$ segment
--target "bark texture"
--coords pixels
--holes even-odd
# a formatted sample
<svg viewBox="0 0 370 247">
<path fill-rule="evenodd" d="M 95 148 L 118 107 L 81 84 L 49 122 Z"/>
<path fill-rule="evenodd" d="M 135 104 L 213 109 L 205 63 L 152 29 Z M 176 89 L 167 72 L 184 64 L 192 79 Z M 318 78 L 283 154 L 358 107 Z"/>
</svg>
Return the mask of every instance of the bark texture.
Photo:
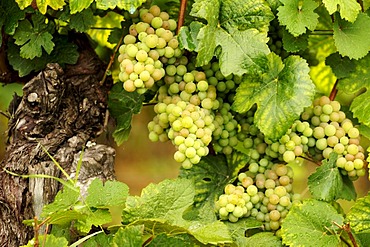
<svg viewBox="0 0 370 247">
<path fill-rule="evenodd" d="M 33 237 L 33 229 L 24 225 L 22 221 L 39 215 L 44 204 L 51 202 L 60 188 L 60 186 L 55 180 L 42 178 L 34 178 L 26 179 L 11 175 L 4 170 L 19 174 L 45 174 L 63 178 L 62 174 L 44 151 L 42 146 L 52 155 L 67 172 L 73 176 L 75 172 L 77 162 L 80 157 L 79 153 L 88 141 L 93 141 L 102 130 L 107 106 L 107 96 L 110 85 L 101 85 L 100 80 L 103 76 L 104 66 L 91 49 L 86 49 L 83 42 L 79 44 L 81 51 L 78 63 L 63 70 L 58 64 L 48 64 L 46 68 L 24 85 L 22 97 L 15 96 L 9 110 L 11 114 L 8 129 L 9 138 L 4 159 L 0 164 L 0 246 L 18 246 L 24 244 Z M 87 185 L 95 176 L 104 179 L 114 179 L 113 163 L 115 153 L 114 149 L 108 146 L 97 144 L 85 149 L 79 181 L 82 185 Z"/>
</svg>

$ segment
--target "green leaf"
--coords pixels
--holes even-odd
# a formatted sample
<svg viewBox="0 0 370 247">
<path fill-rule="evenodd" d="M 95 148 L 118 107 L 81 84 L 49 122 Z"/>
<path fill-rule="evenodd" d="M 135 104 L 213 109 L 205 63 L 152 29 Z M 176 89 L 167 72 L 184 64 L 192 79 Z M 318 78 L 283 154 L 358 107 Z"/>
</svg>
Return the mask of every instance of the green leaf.
<svg viewBox="0 0 370 247">
<path fill-rule="evenodd" d="M 274 233 L 270 232 L 263 232 L 252 235 L 251 237 L 246 238 L 246 243 L 242 246 L 249 247 L 262 246 L 277 247 L 281 247 L 283 246 L 280 238 L 274 235 Z"/>
<path fill-rule="evenodd" d="M 141 197 L 128 197 L 126 203 L 126 207 L 123 214 L 123 221 L 128 223 L 140 219 L 158 218 L 168 220 L 170 223 L 182 225 L 184 221 L 182 216 L 184 212 L 189 206 L 193 204 L 193 200 L 195 193 L 191 180 L 183 179 L 177 179 L 173 180 L 165 180 L 158 184 L 150 184 L 142 190 Z"/>
<path fill-rule="evenodd" d="M 355 68 L 355 64 L 347 57 L 341 57 L 339 53 L 334 53 L 329 56 L 326 59 L 325 63 L 331 67 L 335 75 L 338 79 L 344 78 L 350 76 L 350 74 L 354 72 Z"/>
<path fill-rule="evenodd" d="M 362 1 L 363 3 L 363 7 L 364 11 L 367 11 L 370 7 L 370 0 L 364 0 Z"/>
<path fill-rule="evenodd" d="M 357 196 L 356 190 L 355 188 L 352 180 L 350 180 L 348 176 L 342 176 L 343 184 L 342 190 L 337 195 L 336 199 L 342 199 L 350 201 L 352 200 L 356 200 Z"/>
<path fill-rule="evenodd" d="M 37 0 L 35 1 L 38 9 L 41 13 L 41 14 L 45 15 L 45 14 L 49 5 L 52 9 L 57 10 L 63 7 L 65 4 L 64 0 Z M 19 6 L 22 10 L 29 6 L 30 6 L 33 1 L 34 0 L 16 0 Z"/>
<path fill-rule="evenodd" d="M 331 201 L 335 199 L 337 195 L 340 191 L 343 185 L 339 169 L 336 165 L 336 161 L 338 156 L 334 151 L 330 156 L 328 161 L 325 159 L 322 163 L 322 165 L 318 167 L 314 173 L 308 177 L 308 183 L 309 189 L 314 199 L 317 199 L 327 201 Z"/>
<path fill-rule="evenodd" d="M 229 160 L 229 164 L 224 155 L 210 156 L 206 156 L 201 159 L 200 163 L 190 169 L 183 169 L 181 168 L 179 177 L 191 179 L 194 181 L 195 191 L 196 195 L 194 200 L 197 206 L 199 207 L 208 202 L 212 203 L 216 201 L 219 195 L 223 193 L 224 187 L 229 183 L 235 180 L 238 172 L 246 163 L 248 159 L 244 154 L 238 152 L 234 152 Z M 233 159 L 235 162 L 231 162 Z"/>
<path fill-rule="evenodd" d="M 356 233 L 369 233 L 370 231 L 370 217 L 369 219 L 370 211 L 370 196 L 368 195 L 366 196 L 358 199 L 354 205 L 352 207 L 347 215 L 347 219 L 350 223 L 351 229 Z"/>
<path fill-rule="evenodd" d="M 259 129 L 264 133 L 267 138 L 274 140 L 279 139 L 288 129 L 299 116 L 305 107 L 310 106 L 315 93 L 314 86 L 308 74 L 309 68 L 305 60 L 297 56 L 290 56 L 282 62 L 280 57 L 273 53 L 271 53 L 263 60 L 262 71 L 259 75 L 246 75 L 238 88 L 232 108 L 239 113 L 243 113 L 249 110 L 255 103 L 258 106 L 254 120 Z"/>
<path fill-rule="evenodd" d="M 3 25 L 4 27 L 4 32 L 10 35 L 13 35 L 15 31 L 18 26 L 18 21 L 24 19 L 25 15 L 25 12 L 19 9 L 18 4 L 13 1 L 1 1 L 0 4 L 0 13 L 1 17 L 0 22 L 0 28 L 1 30 Z M 0 35 L 0 45 L 1 47 L 1 43 L 2 35 Z"/>
<path fill-rule="evenodd" d="M 370 233 L 362 233 L 360 234 L 355 234 L 356 241 L 359 247 L 360 246 L 364 247 L 366 246 L 370 246 Z"/>
<path fill-rule="evenodd" d="M 92 26 L 94 25 L 95 21 L 93 13 L 91 9 L 89 8 L 77 13 L 70 16 L 70 22 L 69 24 L 70 28 L 74 29 L 78 32 L 83 32 L 87 30 Z"/>
<path fill-rule="evenodd" d="M 49 224 L 58 225 L 65 225 L 69 224 L 73 221 L 83 221 L 86 219 L 86 215 L 85 215 L 79 211 L 72 209 L 64 209 L 66 210 L 61 210 L 54 212 L 47 217 L 49 217 L 48 222 Z"/>
<path fill-rule="evenodd" d="M 94 0 L 69 0 L 70 13 L 73 14 L 80 12 L 85 9 L 89 7 Z"/>
<path fill-rule="evenodd" d="M 85 247 L 97 247 L 108 246 L 112 246 L 113 244 L 113 235 L 109 234 L 109 235 L 102 233 L 103 234 L 99 234 L 93 237 L 88 239 L 83 245 Z"/>
<path fill-rule="evenodd" d="M 282 40 L 284 49 L 289 52 L 297 52 L 301 50 L 305 50 L 307 48 L 308 44 L 308 34 L 303 34 L 299 36 L 296 37 L 291 34 L 285 29 L 283 29 L 283 35 Z"/>
<path fill-rule="evenodd" d="M 42 246 L 45 247 L 66 247 L 68 246 L 68 242 L 65 238 L 61 237 L 56 237 L 50 234 L 46 235 L 39 235 L 38 238 L 39 243 L 42 243 Z M 29 241 L 27 245 L 20 246 L 23 247 L 31 247 L 35 246 L 35 238 L 33 238 L 33 239 Z"/>
<path fill-rule="evenodd" d="M 339 10 L 341 18 L 344 19 L 348 20 L 350 22 L 354 22 L 356 19 L 358 15 L 361 10 L 361 5 L 355 0 L 325 0 L 321 1 L 323 2 L 325 6 L 329 13 L 330 14 L 332 14 L 338 10 L 338 4 L 339 6 Z"/>
<path fill-rule="evenodd" d="M 113 239 L 113 247 L 141 247 L 143 243 L 143 234 L 144 226 L 142 225 L 138 225 L 134 226 L 128 226 L 124 228 L 122 227 L 118 230 Z"/>
<path fill-rule="evenodd" d="M 282 224 L 281 230 L 283 243 L 289 246 L 312 246 L 329 247 L 338 246 L 340 240 L 338 236 L 332 234 L 339 229 L 332 223 L 334 222 L 339 225 L 343 225 L 343 216 L 337 213 L 336 209 L 329 204 L 325 202 L 310 199 L 298 204 L 294 204 L 287 215 Z"/>
<path fill-rule="evenodd" d="M 279 0 L 284 4 L 278 8 L 278 15 L 279 21 L 282 25 L 286 26 L 287 30 L 296 37 L 305 33 L 306 32 L 306 28 L 313 31 L 318 23 L 318 17 L 320 16 L 313 11 L 319 6 L 315 1 L 311 0 Z"/>
<path fill-rule="evenodd" d="M 369 91 L 370 87 L 369 67 L 370 61 L 370 54 L 365 57 L 357 61 L 353 61 L 355 67 L 355 71 L 349 74 L 349 76 L 339 81 L 338 85 L 338 89 L 342 90 L 348 93 L 356 93 L 360 90 L 364 88 L 369 89 L 364 93 L 358 95 L 353 101 L 350 108 L 352 112 L 354 117 L 356 118 L 363 124 L 370 126 L 370 115 L 368 114 L 370 110 L 370 105 L 368 102 L 370 95 Z"/>
<path fill-rule="evenodd" d="M 148 247 L 157 247 L 170 246 L 185 247 L 202 246 L 204 245 L 197 241 L 189 235 L 187 234 L 179 234 L 172 236 L 170 236 L 165 233 L 162 233 L 156 236 L 155 236 L 153 240 L 149 243 Z"/>
<path fill-rule="evenodd" d="M 140 6 L 145 2 L 147 1 L 145 0 L 96 0 L 96 7 L 99 9 L 107 10 L 108 9 L 113 9 L 117 7 L 128 11 L 131 13 L 132 13 Z"/>
<path fill-rule="evenodd" d="M 49 56 L 45 51 L 41 57 L 36 57 L 32 60 L 23 58 L 20 55 L 20 48 L 12 42 L 8 41 L 8 59 L 13 68 L 19 72 L 19 76 L 24 76 L 28 74 L 33 71 L 38 71 L 42 69 L 49 63 L 57 62 L 61 65 L 68 64 L 75 64 L 79 56 L 76 45 L 68 41 L 67 37 L 61 36 L 54 37 L 55 47 Z"/>
<path fill-rule="evenodd" d="M 196 21 L 192 21 L 189 26 L 185 26 L 181 27 L 178 37 L 180 48 L 189 50 L 190 51 L 197 51 L 198 49 L 199 43 L 197 39 L 197 36 L 201 28 L 205 25 L 201 23 Z"/>
<path fill-rule="evenodd" d="M 113 134 L 113 136 L 117 144 L 117 145 L 121 145 L 128 137 L 131 127 L 131 122 L 133 114 L 139 113 L 141 109 L 143 100 L 143 96 L 135 92 L 130 93 L 123 89 L 123 83 L 119 82 L 113 86 L 109 95 L 108 106 L 112 117 L 116 119 L 116 128 Z"/>
<path fill-rule="evenodd" d="M 251 71 L 255 67 L 259 67 L 255 62 L 256 58 L 257 59 L 261 56 L 267 55 L 269 53 L 269 49 L 266 43 L 268 42 L 267 34 L 258 32 L 256 29 L 249 29 L 245 31 L 240 31 L 236 30 L 232 32 L 228 33 L 221 29 L 218 29 L 216 33 L 216 39 L 217 45 L 220 45 L 222 49 L 220 55 L 218 55 L 220 66 L 221 73 L 225 76 L 232 74 L 240 76 Z"/>
<path fill-rule="evenodd" d="M 89 213 L 87 216 L 85 221 L 79 221 L 75 222 L 75 225 L 79 231 L 86 233 L 90 232 L 92 228 L 92 226 L 101 226 L 108 223 L 112 222 L 112 216 L 108 210 L 105 210 L 99 209 L 97 210 Z"/>
<path fill-rule="evenodd" d="M 221 27 L 229 31 L 236 29 L 241 30 L 239 31 L 246 30 L 251 28 L 255 28 L 260 31 L 267 32 L 268 30 L 269 23 L 274 17 L 269 7 L 264 0 L 256 0 L 252 1 L 248 0 L 241 0 L 237 1 L 233 0 L 221 1 L 220 15 L 219 20 Z"/>
<path fill-rule="evenodd" d="M 49 204 L 44 206 L 42 211 L 41 216 L 46 218 L 47 216 L 56 212 L 68 209 L 78 201 L 80 195 L 79 191 L 72 190 L 68 187 L 64 187 L 62 191 L 61 189 L 57 194 L 53 202 Z"/>
<path fill-rule="evenodd" d="M 343 56 L 347 56 L 351 59 L 358 59 L 362 58 L 368 54 L 370 47 L 370 33 L 365 27 L 370 26 L 370 17 L 364 13 L 360 13 L 354 23 L 350 23 L 337 17 L 334 23 L 334 33 L 333 37 L 337 48 L 339 53 Z"/>
<path fill-rule="evenodd" d="M 39 14 L 33 14 L 32 17 L 32 25 L 29 20 L 24 20 L 20 22 L 18 27 L 14 35 L 15 44 L 22 46 L 20 52 L 21 57 L 25 58 L 32 59 L 36 57 L 41 57 L 43 49 L 49 54 L 50 54 L 54 47 L 54 43 L 52 40 L 53 37 L 51 33 L 49 33 L 49 25 L 45 23 L 45 17 Z"/>
<path fill-rule="evenodd" d="M 125 202 L 128 195 L 129 189 L 127 185 L 121 182 L 117 181 L 106 181 L 103 185 L 103 183 L 100 179 L 96 178 L 91 183 L 87 190 L 88 194 L 86 198 L 86 202 L 89 207 L 102 208 L 108 208 L 114 206 L 122 206 Z"/>
<path fill-rule="evenodd" d="M 225 223 L 229 230 L 235 243 L 239 246 L 246 246 L 248 241 L 246 236 L 246 232 L 249 230 L 256 229 L 262 229 L 263 223 L 251 217 L 247 217 L 249 218 L 242 218 L 238 220 L 238 221 L 234 223 L 227 221 Z M 257 246 L 259 245 L 254 245 Z"/>
<path fill-rule="evenodd" d="M 227 226 L 223 223 L 219 221 L 216 221 L 205 225 L 203 225 L 198 222 L 190 226 L 188 230 L 195 238 L 204 244 L 213 244 L 215 245 L 220 244 L 231 243 L 232 239 L 229 233 Z"/>
</svg>

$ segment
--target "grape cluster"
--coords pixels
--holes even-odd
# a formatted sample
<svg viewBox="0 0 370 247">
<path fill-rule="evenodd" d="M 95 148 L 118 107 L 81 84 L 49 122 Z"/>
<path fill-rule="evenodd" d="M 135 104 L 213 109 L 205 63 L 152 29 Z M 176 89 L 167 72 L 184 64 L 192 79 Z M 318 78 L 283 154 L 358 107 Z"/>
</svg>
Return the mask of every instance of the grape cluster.
<svg viewBox="0 0 370 247">
<path fill-rule="evenodd" d="M 154 5 L 149 9 L 140 9 L 140 21 L 130 26 L 129 33 L 124 37 L 123 44 L 119 49 L 118 61 L 120 65 L 119 79 L 123 82 L 124 89 L 129 92 L 137 91 L 139 93 L 145 93 L 147 89 L 152 88 L 156 82 L 160 80 L 165 76 L 165 72 L 163 64 L 159 58 L 163 58 L 181 57 L 182 52 L 178 47 L 178 42 L 177 37 L 173 35 L 178 23 L 174 20 L 169 18 L 169 16 L 166 12 L 162 12 L 158 6 Z"/>
<path fill-rule="evenodd" d="M 220 195 L 215 207 L 219 215 L 221 220 L 227 220 L 235 222 L 244 217 L 253 217 L 262 222 L 266 230 L 278 230 L 292 205 L 292 204 L 300 201 L 300 196 L 292 191 L 293 172 L 290 167 L 284 164 L 273 164 L 262 173 L 253 174 L 241 172 L 238 176 L 238 185 L 228 184 L 224 190 L 225 194 Z"/>
<path fill-rule="evenodd" d="M 284 50 L 282 38 L 283 38 L 283 31 L 282 27 L 279 26 L 279 23 L 277 19 L 276 18 L 272 20 L 270 24 L 268 34 L 269 40 L 267 44 L 268 45 L 270 50 L 276 54 L 282 56 L 280 57 L 285 58 L 290 54 L 285 50 Z"/>
<path fill-rule="evenodd" d="M 339 167 L 343 175 L 347 175 L 350 179 L 355 180 L 359 177 L 365 175 L 365 167 L 366 163 L 364 154 L 365 150 L 360 144 L 360 137 L 359 130 L 354 126 L 352 121 L 346 117 L 346 114 L 341 109 L 340 103 L 336 101 L 331 101 L 326 95 L 313 101 L 313 107 L 307 108 L 304 111 L 301 116 L 302 121 L 308 121 L 313 130 L 312 137 L 313 141 L 309 141 L 314 145 L 310 145 L 308 152 L 313 159 L 317 161 L 324 159 L 328 159 L 330 154 L 334 152 L 339 155 L 336 161 L 337 168 Z"/>
</svg>

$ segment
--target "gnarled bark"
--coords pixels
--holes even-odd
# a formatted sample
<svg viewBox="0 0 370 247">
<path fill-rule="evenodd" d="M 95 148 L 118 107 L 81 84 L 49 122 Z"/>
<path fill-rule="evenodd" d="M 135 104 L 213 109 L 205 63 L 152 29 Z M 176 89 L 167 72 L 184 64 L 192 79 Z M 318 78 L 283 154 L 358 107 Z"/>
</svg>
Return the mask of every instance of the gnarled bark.
<svg viewBox="0 0 370 247">
<path fill-rule="evenodd" d="M 69 174 L 74 174 L 79 157 L 79 153 L 88 141 L 93 141 L 103 127 L 107 104 L 108 85 L 101 85 L 100 80 L 103 76 L 104 66 L 91 49 L 86 49 L 86 43 L 82 42 L 79 45 L 82 50 L 77 64 L 63 69 L 57 64 L 48 64 L 46 68 L 23 86 L 23 97 L 14 97 L 13 103 L 12 116 L 9 122 L 8 131 L 9 138 L 4 159 L 0 164 L 0 246 L 18 246 L 24 244 L 33 237 L 33 229 L 22 224 L 22 220 L 29 219 L 40 214 L 43 205 L 51 202 L 60 188 L 60 186 L 55 180 L 43 178 L 34 178 L 26 179 L 11 175 L 4 170 L 19 174 L 45 174 L 59 177 L 63 177 L 59 170 L 44 151 L 43 147 L 50 153 Z M 87 184 L 94 177 L 99 177 L 103 179 L 114 179 L 113 162 L 115 153 L 113 148 L 99 144 L 85 149 L 82 168 L 79 178 L 80 184 Z"/>
</svg>

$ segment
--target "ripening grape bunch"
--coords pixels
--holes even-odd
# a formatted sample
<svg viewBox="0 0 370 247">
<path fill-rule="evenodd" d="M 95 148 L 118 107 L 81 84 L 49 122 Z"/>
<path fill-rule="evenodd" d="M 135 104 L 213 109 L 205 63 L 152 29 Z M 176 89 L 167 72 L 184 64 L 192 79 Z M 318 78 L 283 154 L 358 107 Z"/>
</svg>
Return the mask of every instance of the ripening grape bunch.
<svg viewBox="0 0 370 247">
<path fill-rule="evenodd" d="M 178 42 L 177 38 L 174 34 L 177 24 L 175 20 L 169 18 L 168 13 L 162 12 L 158 6 L 154 5 L 148 9 L 142 8 L 139 12 L 140 21 L 131 25 L 129 29 L 129 33 L 124 37 L 123 42 L 119 49 L 118 61 L 120 64 L 119 80 L 123 82 L 123 86 L 126 91 L 131 92 L 136 91 L 141 94 L 145 93 L 149 89 L 153 87 L 155 83 L 160 80 L 165 76 L 165 72 L 163 64 L 160 59 L 162 57 L 167 58 L 178 57 L 182 55 L 182 51 L 178 47 Z"/>
<path fill-rule="evenodd" d="M 347 118 L 345 113 L 341 110 L 341 106 L 339 102 L 330 100 L 327 96 L 322 96 L 314 101 L 312 107 L 306 108 L 304 112 L 301 115 L 301 120 L 309 123 L 312 129 L 312 134 L 309 138 L 312 145 L 309 145 L 308 154 L 314 161 L 320 161 L 324 159 L 328 159 L 331 153 L 336 153 L 338 156 L 336 162 L 337 167 L 339 167 L 342 174 L 347 176 L 352 180 L 356 180 L 357 178 L 365 175 L 365 168 L 367 164 L 365 157 L 365 151 L 360 142 L 361 140 L 359 131 L 350 119 Z"/>
<path fill-rule="evenodd" d="M 292 185 L 293 179 L 293 173 L 292 168 L 284 164 L 273 164 L 262 173 L 253 174 L 246 172 L 239 173 L 237 181 L 237 185 L 229 184 L 225 186 L 224 194 L 220 195 L 214 206 L 221 220 L 227 220 L 231 222 L 237 222 L 240 218 L 252 217 L 260 221 L 264 226 L 265 230 L 278 230 L 292 205 L 300 201 L 300 195 L 293 193 Z"/>
</svg>

